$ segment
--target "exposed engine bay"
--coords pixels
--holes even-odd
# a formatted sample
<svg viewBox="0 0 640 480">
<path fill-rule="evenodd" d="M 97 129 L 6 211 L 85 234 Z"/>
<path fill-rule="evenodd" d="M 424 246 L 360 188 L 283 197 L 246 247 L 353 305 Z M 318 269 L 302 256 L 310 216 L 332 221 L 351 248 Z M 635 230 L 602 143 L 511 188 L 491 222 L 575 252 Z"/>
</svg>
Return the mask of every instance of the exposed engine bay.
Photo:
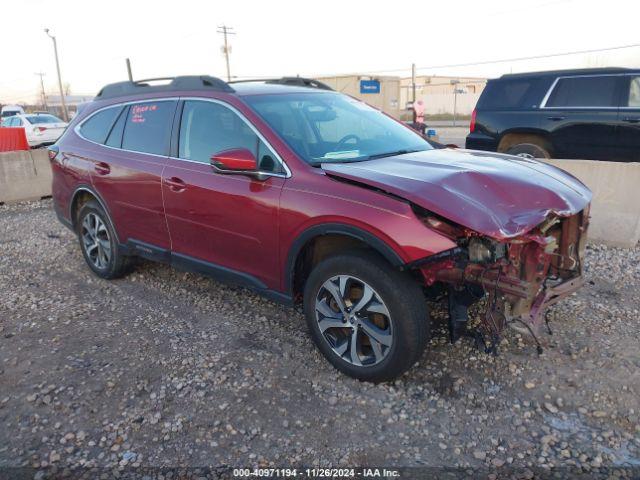
<svg viewBox="0 0 640 480">
<path fill-rule="evenodd" d="M 566 218 L 550 213 L 546 220 L 530 231 L 518 237 L 501 240 L 495 240 L 450 223 L 443 219 L 424 211 L 418 212 L 425 225 L 455 240 L 458 246 L 454 248 L 409 264 L 408 268 L 420 270 L 427 288 L 438 286 L 448 292 L 449 328 L 451 341 L 455 342 L 461 335 L 470 335 L 483 344 L 488 352 L 496 353 L 501 334 L 508 325 L 532 336 L 541 352 L 540 335 L 546 326 L 550 334 L 550 328 L 545 320 L 545 313 L 549 307 L 579 289 L 584 281 L 582 275 L 582 259 L 585 248 L 589 214 L 589 206 L 583 210 Z M 480 327 L 474 331 L 467 330 L 468 307 L 482 300 L 486 300 L 486 307 L 481 317 Z"/>
</svg>

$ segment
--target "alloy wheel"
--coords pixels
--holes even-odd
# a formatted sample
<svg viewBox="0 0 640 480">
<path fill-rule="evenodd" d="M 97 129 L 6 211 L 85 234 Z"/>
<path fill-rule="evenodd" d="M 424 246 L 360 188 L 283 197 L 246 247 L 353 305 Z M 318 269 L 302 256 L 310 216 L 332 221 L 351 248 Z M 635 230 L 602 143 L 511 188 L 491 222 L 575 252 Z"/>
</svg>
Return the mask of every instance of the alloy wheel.
<svg viewBox="0 0 640 480">
<path fill-rule="evenodd" d="M 93 265 L 99 269 L 105 269 L 108 265 L 111 258 L 111 244 L 108 230 L 103 220 L 96 213 L 88 213 L 83 219 L 81 235 L 83 246 L 87 256 Z"/>
<path fill-rule="evenodd" d="M 388 308 L 378 293 L 367 283 L 353 276 L 347 275 L 337 275 L 324 282 L 316 297 L 315 312 L 320 332 L 335 354 L 344 360 L 356 366 L 371 366 L 380 363 L 390 351 L 393 341 L 393 325 Z"/>
</svg>

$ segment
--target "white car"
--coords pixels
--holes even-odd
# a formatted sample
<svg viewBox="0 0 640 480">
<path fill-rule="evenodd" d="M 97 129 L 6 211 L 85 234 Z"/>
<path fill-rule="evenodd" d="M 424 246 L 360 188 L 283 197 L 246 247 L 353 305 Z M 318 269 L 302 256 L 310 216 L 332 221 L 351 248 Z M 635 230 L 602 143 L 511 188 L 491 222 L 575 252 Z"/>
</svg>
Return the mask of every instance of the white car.
<svg viewBox="0 0 640 480">
<path fill-rule="evenodd" d="M 46 146 L 55 143 L 65 130 L 68 124 L 52 114 L 18 114 L 3 119 L 2 123 L 2 127 L 21 127 L 25 128 L 26 137 L 30 147 Z"/>
<path fill-rule="evenodd" d="M 24 114 L 25 112 L 23 108 L 21 106 L 17 105 L 4 105 L 0 111 L 0 115 L 2 119 L 18 114 Z"/>
</svg>

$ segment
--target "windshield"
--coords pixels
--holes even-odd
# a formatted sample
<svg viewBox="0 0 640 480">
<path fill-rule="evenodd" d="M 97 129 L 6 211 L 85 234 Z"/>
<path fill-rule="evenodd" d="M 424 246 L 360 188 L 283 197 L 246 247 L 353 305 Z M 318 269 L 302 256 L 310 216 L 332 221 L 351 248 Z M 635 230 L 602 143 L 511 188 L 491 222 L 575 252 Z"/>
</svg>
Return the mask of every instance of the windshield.
<svg viewBox="0 0 640 480">
<path fill-rule="evenodd" d="M 429 143 L 416 133 L 377 110 L 356 99 L 340 94 L 314 93 L 299 93 L 295 94 L 250 96 L 246 97 L 248 103 L 280 136 L 297 154 L 310 164 L 315 165 L 326 162 L 344 162 L 359 161 L 391 155 L 432 149 Z"/>
<path fill-rule="evenodd" d="M 52 115 L 46 114 L 40 114 L 36 115 L 29 115 L 25 118 L 32 124 L 58 123 L 62 123 L 62 120 Z"/>
</svg>

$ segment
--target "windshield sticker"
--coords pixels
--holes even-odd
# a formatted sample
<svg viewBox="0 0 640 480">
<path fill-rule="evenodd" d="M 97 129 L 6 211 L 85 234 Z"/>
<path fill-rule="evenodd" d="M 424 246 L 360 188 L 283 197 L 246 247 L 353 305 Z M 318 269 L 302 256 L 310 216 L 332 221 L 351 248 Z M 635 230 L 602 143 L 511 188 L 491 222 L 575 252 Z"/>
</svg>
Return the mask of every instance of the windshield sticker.
<svg viewBox="0 0 640 480">
<path fill-rule="evenodd" d="M 147 104 L 143 105 L 136 105 L 132 107 L 131 122 L 136 123 L 143 123 L 145 120 L 145 114 L 148 112 L 152 112 L 157 110 L 158 106 L 156 105 L 150 105 Z"/>
</svg>

